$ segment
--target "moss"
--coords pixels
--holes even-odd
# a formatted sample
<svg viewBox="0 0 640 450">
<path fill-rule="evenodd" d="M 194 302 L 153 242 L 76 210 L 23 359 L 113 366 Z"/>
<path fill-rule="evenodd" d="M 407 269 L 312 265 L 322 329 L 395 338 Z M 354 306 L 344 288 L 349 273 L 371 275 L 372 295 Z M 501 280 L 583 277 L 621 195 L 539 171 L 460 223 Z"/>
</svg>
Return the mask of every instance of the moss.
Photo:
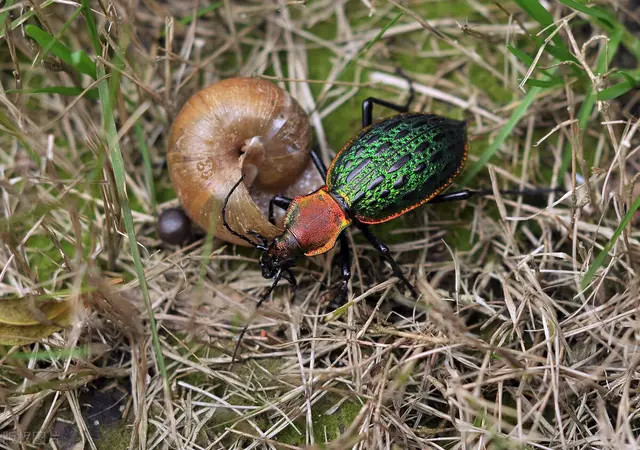
<svg viewBox="0 0 640 450">
<path fill-rule="evenodd" d="M 131 428 L 123 420 L 113 425 L 105 426 L 100 429 L 100 436 L 96 439 L 94 441 L 98 450 L 124 450 L 129 448 L 129 446 L 131 435 Z"/>
<path fill-rule="evenodd" d="M 339 438 L 345 430 L 353 421 L 361 410 L 362 405 L 354 400 L 348 400 L 341 405 L 333 414 L 327 414 L 326 410 L 313 415 L 314 419 L 314 436 L 317 442 L 325 442 L 325 435 L 329 441 Z M 320 405 L 317 407 L 321 408 L 325 405 Z M 333 406 L 333 402 L 328 406 Z M 337 397 L 333 399 L 337 401 Z"/>
<path fill-rule="evenodd" d="M 233 425 L 233 429 L 238 432 L 253 435 L 257 432 L 254 427 L 247 420 L 243 420 L 238 414 L 228 409 L 218 409 L 210 421 L 202 428 L 197 440 L 200 445 L 206 446 L 210 441 L 209 435 L 213 436 L 218 435 L 220 431 L 225 429 Z M 239 439 L 239 435 L 235 433 L 230 433 L 219 443 L 225 448 L 229 448 Z M 271 425 L 264 416 L 251 417 L 251 421 L 262 430 L 265 430 Z M 237 405 L 244 405 L 238 397 L 233 396 L 227 399 L 230 403 Z M 244 448 L 241 440 L 239 448 Z"/>
<path fill-rule="evenodd" d="M 335 394 L 329 394 L 316 403 L 312 408 L 314 439 L 316 443 L 327 443 L 339 438 L 350 425 L 361 410 L 362 404 L 354 399 L 350 399 L 342 403 L 337 410 L 330 414 L 327 413 L 342 397 Z M 305 445 L 305 438 L 304 434 L 300 434 L 293 426 L 289 426 L 280 433 L 277 438 L 279 442 L 294 445 Z M 301 417 L 294 422 L 298 430 L 305 430 L 305 417 Z"/>
</svg>

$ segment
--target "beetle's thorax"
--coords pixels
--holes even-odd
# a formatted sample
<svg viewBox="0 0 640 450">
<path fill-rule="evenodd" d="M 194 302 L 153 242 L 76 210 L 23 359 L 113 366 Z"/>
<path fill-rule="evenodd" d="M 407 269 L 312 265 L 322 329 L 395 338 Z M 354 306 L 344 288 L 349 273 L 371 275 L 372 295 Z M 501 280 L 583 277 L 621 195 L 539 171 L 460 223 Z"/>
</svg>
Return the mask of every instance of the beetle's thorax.
<svg viewBox="0 0 640 450">
<path fill-rule="evenodd" d="M 285 232 L 280 238 L 295 239 L 303 255 L 310 256 L 321 254 L 331 249 L 335 243 L 342 230 L 351 224 L 351 219 L 347 217 L 342 208 L 329 193 L 326 186 L 306 196 L 296 197 L 288 208 L 285 219 Z"/>
</svg>

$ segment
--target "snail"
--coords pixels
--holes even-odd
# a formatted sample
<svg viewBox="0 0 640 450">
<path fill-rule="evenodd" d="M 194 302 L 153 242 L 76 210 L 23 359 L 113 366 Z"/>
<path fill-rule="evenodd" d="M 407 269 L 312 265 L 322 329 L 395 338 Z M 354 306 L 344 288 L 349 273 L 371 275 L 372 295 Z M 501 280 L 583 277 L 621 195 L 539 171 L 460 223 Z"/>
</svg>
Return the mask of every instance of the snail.
<svg viewBox="0 0 640 450">
<path fill-rule="evenodd" d="M 300 105 L 286 92 L 270 82 L 254 78 L 231 78 L 216 83 L 194 94 L 186 103 L 175 119 L 170 132 L 167 158 L 171 180 L 186 214 L 205 231 L 209 230 L 222 240 L 243 245 L 249 244 L 230 233 L 223 225 L 221 219 L 222 204 L 229 191 L 240 178 L 244 179 L 227 207 L 227 220 L 233 229 L 246 233 L 252 230 L 270 239 L 282 232 L 283 215 L 276 218 L 276 225 L 271 224 L 266 217 L 270 199 L 277 194 L 293 197 L 310 193 L 324 184 L 311 161 L 310 154 L 311 129 L 307 115 Z"/>
</svg>

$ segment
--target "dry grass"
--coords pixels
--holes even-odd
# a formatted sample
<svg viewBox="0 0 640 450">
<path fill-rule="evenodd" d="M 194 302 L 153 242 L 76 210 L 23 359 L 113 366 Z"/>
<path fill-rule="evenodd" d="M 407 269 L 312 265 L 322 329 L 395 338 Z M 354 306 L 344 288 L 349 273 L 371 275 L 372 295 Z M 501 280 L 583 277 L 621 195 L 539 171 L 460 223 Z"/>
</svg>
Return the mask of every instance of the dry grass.
<svg viewBox="0 0 640 450">
<path fill-rule="evenodd" d="M 550 1 L 555 33 L 539 53 L 525 34 L 544 28 L 516 5 L 474 1 L 224 1 L 187 26 L 177 22 L 207 5 L 146 2 L 92 2 L 104 53 L 94 60 L 106 68 L 126 180 L 114 173 L 102 106 L 90 92 L 68 96 L 28 91 L 53 86 L 98 87 L 76 67 L 47 54 L 24 34 L 23 24 L 39 25 L 72 49 L 94 54 L 89 30 L 75 2 L 11 3 L 1 11 L 14 26 L 1 45 L 0 198 L 3 243 L 0 247 L 0 295 L 8 302 L 19 302 L 53 330 L 62 319 L 43 313 L 36 301 L 44 296 L 68 302 L 70 327 L 25 346 L 5 346 L 0 354 L 0 442 L 1 448 L 299 448 L 307 445 L 334 448 L 637 448 L 638 440 L 640 237 L 638 214 L 613 244 L 590 284 L 581 286 L 586 272 L 637 199 L 640 168 L 639 93 L 637 89 L 581 112 L 589 88 L 599 91 L 624 80 L 608 71 L 621 66 L 638 80 L 638 59 L 624 47 L 638 43 L 638 2 L 620 0 L 597 2 L 630 27 L 631 35 L 613 50 L 609 33 L 585 14 Z M 340 273 L 333 253 L 303 260 L 295 271 L 301 286 L 293 303 L 289 287 L 280 288 L 257 314 L 252 306 L 270 282 L 261 277 L 256 253 L 202 239 L 182 248 L 165 247 L 154 235 L 155 212 L 176 204 L 163 163 L 169 124 L 186 97 L 212 81 L 240 74 L 268 77 L 289 90 L 309 113 L 325 158 L 358 129 L 360 101 L 370 94 L 393 99 L 407 95 L 404 81 L 393 73 L 398 65 L 413 78 L 418 97 L 412 108 L 472 119 L 468 187 L 525 188 L 544 185 L 561 186 L 566 193 L 541 198 L 501 196 L 423 208 L 378 229 L 422 296 L 415 303 L 356 231 L 350 235 L 356 254 L 348 307 L 335 312 L 331 302 Z M 128 211 L 116 187 L 125 180 L 163 359 L 155 350 L 122 211 Z M 240 362 L 229 371 L 230 352 L 240 327 L 251 319 Z M 544 50 L 561 42 L 576 60 L 563 64 Z M 527 79 L 545 79 L 546 73 L 564 80 L 559 86 L 534 88 Z M 405 13 L 366 53 L 362 50 L 400 10 Z M 507 51 L 508 43 L 535 58 L 528 66 Z M 154 184 L 144 178 L 144 143 L 148 149 Z M 509 133 L 499 136 L 522 107 Z M 600 71 L 602 55 L 613 59 Z M 477 162 L 491 156 L 489 167 Z"/>
</svg>

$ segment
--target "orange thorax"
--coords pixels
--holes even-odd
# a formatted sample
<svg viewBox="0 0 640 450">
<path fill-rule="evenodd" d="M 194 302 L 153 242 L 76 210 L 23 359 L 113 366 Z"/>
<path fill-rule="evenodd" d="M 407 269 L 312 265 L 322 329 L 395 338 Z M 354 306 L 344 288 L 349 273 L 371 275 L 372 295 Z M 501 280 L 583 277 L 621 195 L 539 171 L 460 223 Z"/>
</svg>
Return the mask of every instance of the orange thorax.
<svg viewBox="0 0 640 450">
<path fill-rule="evenodd" d="M 308 195 L 295 198 L 287 211 L 285 219 L 285 227 L 294 237 L 298 243 L 303 253 L 307 256 L 312 256 L 324 253 L 333 247 L 342 230 L 351 224 L 351 220 L 346 215 L 340 206 L 327 191 L 327 187 L 325 186 Z"/>
</svg>

